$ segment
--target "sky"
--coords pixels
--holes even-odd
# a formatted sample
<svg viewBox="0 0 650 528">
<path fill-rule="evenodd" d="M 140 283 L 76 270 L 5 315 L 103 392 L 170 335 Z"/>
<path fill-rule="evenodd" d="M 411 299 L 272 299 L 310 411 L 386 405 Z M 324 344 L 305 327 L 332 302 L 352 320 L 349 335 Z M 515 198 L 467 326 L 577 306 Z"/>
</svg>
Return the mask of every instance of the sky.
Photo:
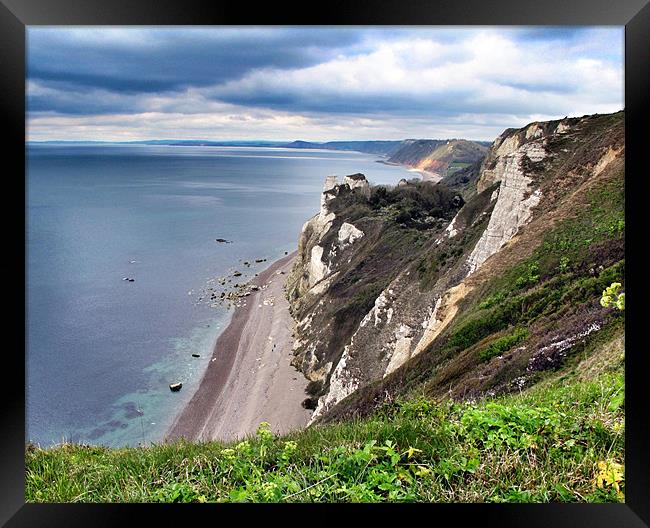
<svg viewBox="0 0 650 528">
<path fill-rule="evenodd" d="M 618 111 L 624 108 L 624 27 L 444 27 L 422 26 L 398 27 L 275 27 L 271 26 L 217 27 L 57 27 L 29 26 L 27 32 L 27 132 L 29 141 L 56 140 L 126 141 L 156 139 L 255 140 L 394 140 L 410 138 L 461 138 L 492 141 L 507 127 L 520 127 L 535 121 Z"/>
</svg>

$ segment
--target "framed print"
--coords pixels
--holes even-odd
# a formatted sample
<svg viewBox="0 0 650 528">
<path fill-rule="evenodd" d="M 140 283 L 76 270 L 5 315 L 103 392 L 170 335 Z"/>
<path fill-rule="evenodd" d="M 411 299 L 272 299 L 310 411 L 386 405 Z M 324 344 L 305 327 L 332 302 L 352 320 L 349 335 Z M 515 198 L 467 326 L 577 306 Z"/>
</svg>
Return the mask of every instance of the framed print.
<svg viewBox="0 0 650 528">
<path fill-rule="evenodd" d="M 24 259 L 6 259 L 5 278 L 23 276 L 24 339 L 12 330 L 6 354 L 20 359 L 5 375 L 0 518 L 10 526 L 115 523 L 132 514 L 131 503 L 149 517 L 152 503 L 194 503 L 193 514 L 271 513 L 270 504 L 327 504 L 345 510 L 352 503 L 390 503 L 389 508 L 427 508 L 426 516 L 453 509 L 453 519 L 513 526 L 648 526 L 648 465 L 640 301 L 642 196 L 649 7 L 643 2 L 540 2 L 332 3 L 315 15 L 269 5 L 254 9 L 234 3 L 2 1 L 3 107 L 7 128 L 6 152 L 17 168 L 6 172 L 11 213 L 12 241 Z M 182 522 L 187 510 L 165 509 L 165 521 Z"/>
</svg>

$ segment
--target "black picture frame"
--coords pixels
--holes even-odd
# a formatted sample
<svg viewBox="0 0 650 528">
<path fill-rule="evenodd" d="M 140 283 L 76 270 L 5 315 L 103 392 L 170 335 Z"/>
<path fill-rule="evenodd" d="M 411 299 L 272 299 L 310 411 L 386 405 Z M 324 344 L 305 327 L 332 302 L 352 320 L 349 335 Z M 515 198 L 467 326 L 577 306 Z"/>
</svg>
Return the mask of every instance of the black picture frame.
<svg viewBox="0 0 650 528">
<path fill-rule="evenodd" d="M 649 48 L 650 5 L 647 0 L 429 0 L 340 0 L 292 6 L 269 2 L 256 4 L 229 1 L 163 0 L 0 0 L 0 67 L 2 71 L 0 101 L 6 136 L 3 145 L 5 166 L 14 168 L 3 172 L 7 192 L 3 209 L 7 216 L 4 225 L 10 233 L 10 245 L 5 244 L 9 258 L 2 259 L 2 275 L 11 279 L 6 283 L 18 290 L 16 297 L 7 295 L 4 303 L 11 304 L 5 340 L 5 374 L 0 420 L 0 526 L 112 526 L 135 521 L 187 526 L 190 514 L 203 514 L 208 522 L 222 523 L 224 513 L 236 514 L 238 523 L 251 512 L 270 520 L 269 514 L 293 515 L 296 523 L 337 522 L 337 517 L 361 512 L 367 524 L 375 513 L 380 515 L 401 505 L 337 505 L 338 512 L 317 516 L 304 505 L 267 506 L 255 505 L 198 505 L 174 506 L 112 505 L 24 504 L 25 400 L 25 365 L 19 349 L 25 350 L 26 335 L 19 332 L 21 315 L 15 307 L 23 298 L 22 315 L 26 315 L 25 286 L 14 278 L 26 277 L 24 253 L 25 232 L 25 194 L 25 26 L 42 25 L 446 25 L 625 25 L 626 185 L 626 237 L 643 241 L 643 180 L 649 178 L 644 169 L 644 127 L 649 114 L 647 100 L 650 87 Z M 649 398 L 644 389 L 645 367 L 641 321 L 642 277 L 642 245 L 627 242 L 626 288 L 627 292 L 626 329 L 629 351 L 626 355 L 626 503 L 606 505 L 582 504 L 516 505 L 406 505 L 405 515 L 422 513 L 429 522 L 452 522 L 457 525 L 539 526 L 638 527 L 650 525 L 650 458 L 645 425 Z M 10 368 L 8 356 L 19 358 Z"/>
</svg>

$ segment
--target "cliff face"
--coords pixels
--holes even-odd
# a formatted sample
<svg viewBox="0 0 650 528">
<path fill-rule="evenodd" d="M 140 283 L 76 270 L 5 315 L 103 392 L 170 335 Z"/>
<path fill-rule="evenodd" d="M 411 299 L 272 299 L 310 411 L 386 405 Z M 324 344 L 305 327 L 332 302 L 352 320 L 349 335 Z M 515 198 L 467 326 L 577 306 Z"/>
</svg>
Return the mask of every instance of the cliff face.
<svg viewBox="0 0 650 528">
<path fill-rule="evenodd" d="M 549 365 L 562 360 L 558 342 L 580 343 L 609 323 L 605 312 L 590 299 L 562 305 L 575 283 L 592 278 L 594 291 L 613 276 L 622 274 L 623 244 L 622 203 L 612 200 L 601 223 L 593 221 L 594 194 L 603 186 L 615 194 L 623 185 L 623 117 L 622 113 L 531 124 L 521 129 L 505 131 L 494 143 L 480 165 L 464 172 L 466 177 L 437 184 L 411 183 L 391 189 L 370 188 L 362 175 L 349 176 L 340 184 L 332 177 L 326 181 L 319 214 L 304 224 L 297 261 L 287 284 L 296 326 L 295 364 L 311 381 L 309 406 L 315 409 L 312 420 L 325 420 L 360 411 L 383 398 L 421 386 L 462 395 L 511 390 L 516 378 L 526 377 L 526 367 L 550 353 Z M 546 301 L 567 310 L 563 323 L 556 322 L 557 335 L 550 335 L 553 311 L 528 314 L 535 304 L 534 290 L 547 280 L 561 282 L 559 276 L 567 283 L 550 292 Z M 579 241 L 570 240 L 567 250 L 555 238 L 578 236 L 562 234 L 576 217 L 586 225 Z M 485 352 L 514 342 L 518 345 L 507 364 Z M 510 308 L 509 298 L 521 299 L 521 306 Z M 509 306 L 507 314 L 484 315 Z"/>
<path fill-rule="evenodd" d="M 405 308 L 414 311 L 429 304 L 428 296 L 419 292 L 419 280 L 411 281 L 410 276 L 430 274 L 436 271 L 423 268 L 418 271 L 414 265 L 424 248 L 435 245 L 435 233 L 444 241 L 446 227 L 463 205 L 462 197 L 452 190 L 423 183 L 412 183 L 389 190 L 382 188 L 371 189 L 362 175 L 352 175 L 338 185 L 335 178 L 328 177 L 325 184 L 319 213 L 303 225 L 296 264 L 287 281 L 288 293 L 294 317 L 297 321 L 294 364 L 312 381 L 310 388 L 315 406 L 317 397 L 321 408 L 332 404 L 351 392 L 361 383 L 384 375 L 391 359 L 392 344 L 397 341 L 400 326 L 393 328 L 390 310 L 386 315 L 381 308 L 383 302 L 395 302 L 395 288 L 401 289 L 400 281 L 406 276 L 405 285 L 420 304 Z M 364 343 L 376 338 L 375 331 L 380 331 L 391 341 L 391 346 L 382 349 L 365 347 Z M 413 338 L 413 334 L 403 326 L 404 337 Z M 464 217 L 458 224 L 472 221 Z M 355 376 L 349 376 L 355 369 L 360 371 Z"/>
</svg>

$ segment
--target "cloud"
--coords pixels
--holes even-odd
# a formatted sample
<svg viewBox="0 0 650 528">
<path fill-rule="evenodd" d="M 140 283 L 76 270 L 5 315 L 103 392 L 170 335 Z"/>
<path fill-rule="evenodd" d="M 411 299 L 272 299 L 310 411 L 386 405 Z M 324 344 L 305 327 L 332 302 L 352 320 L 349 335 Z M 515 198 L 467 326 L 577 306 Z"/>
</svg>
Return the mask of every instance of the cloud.
<svg viewBox="0 0 650 528">
<path fill-rule="evenodd" d="M 410 39 L 381 44 L 370 53 L 349 57 L 343 56 L 315 65 L 283 72 L 271 67 L 253 71 L 239 79 L 230 81 L 206 90 L 210 97 L 235 104 L 258 105 L 287 110 L 330 111 L 346 113 L 367 112 L 402 112 L 408 116 L 428 112 L 433 115 L 455 112 L 513 113 L 526 114 L 536 113 L 569 114 L 597 105 L 619 109 L 622 105 L 622 67 L 604 61 L 577 57 L 562 46 L 543 42 L 524 45 L 493 31 L 481 31 L 458 43 L 444 45 L 424 39 Z"/>
<path fill-rule="evenodd" d="M 465 137 L 490 140 L 509 126 L 522 126 L 538 116 L 558 117 L 615 111 L 623 108 L 623 28 L 435 28 L 431 27 L 395 28 L 288 28 L 266 27 L 226 28 L 33 28 L 28 29 L 28 82 L 27 97 L 30 138 L 77 137 L 81 139 L 134 138 L 189 137 L 209 139 L 354 139 L 398 139 L 406 137 Z"/>
<path fill-rule="evenodd" d="M 350 31 L 331 29 L 317 31 L 295 28 L 193 28 L 83 28 L 67 29 L 30 27 L 28 31 L 28 77 L 33 80 L 59 83 L 65 87 L 80 86 L 119 91 L 128 93 L 139 92 L 147 93 L 181 89 L 190 86 L 205 86 L 236 78 L 257 67 L 291 68 L 302 67 L 321 61 L 358 41 L 360 34 Z"/>
</svg>

